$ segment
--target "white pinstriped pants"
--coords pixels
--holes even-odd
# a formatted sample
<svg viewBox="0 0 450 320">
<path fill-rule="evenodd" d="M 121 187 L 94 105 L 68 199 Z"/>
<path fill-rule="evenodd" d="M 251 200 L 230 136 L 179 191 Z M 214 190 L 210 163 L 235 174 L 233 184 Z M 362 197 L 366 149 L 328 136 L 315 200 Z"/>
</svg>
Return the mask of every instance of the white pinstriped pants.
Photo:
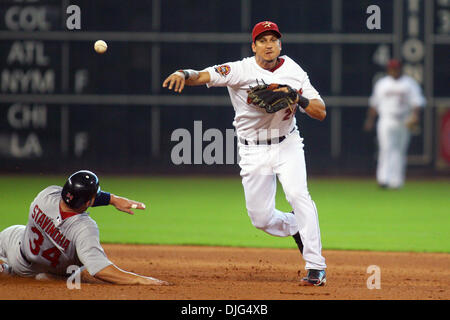
<svg viewBox="0 0 450 320">
<path fill-rule="evenodd" d="M 273 236 L 285 237 L 293 235 L 299 231 L 304 246 L 303 255 L 305 262 L 305 269 L 317 269 L 321 270 L 326 268 L 325 260 L 321 253 L 322 249 L 318 213 L 314 202 L 311 198 L 307 186 L 307 178 L 302 139 L 296 129 L 285 140 L 278 144 L 266 145 L 245 145 L 239 142 L 239 151 L 242 182 L 244 189 L 248 214 L 254 226 Z M 282 186 L 287 199 L 296 214 L 281 212 L 275 208 L 276 180 L 277 176 Z"/>
</svg>

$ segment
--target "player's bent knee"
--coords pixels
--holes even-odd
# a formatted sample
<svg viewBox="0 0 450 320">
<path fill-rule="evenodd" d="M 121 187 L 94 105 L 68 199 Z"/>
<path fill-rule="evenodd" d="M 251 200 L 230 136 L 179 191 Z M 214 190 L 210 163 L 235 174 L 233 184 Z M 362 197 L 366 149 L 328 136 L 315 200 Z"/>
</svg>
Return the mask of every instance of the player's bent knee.
<svg viewBox="0 0 450 320">
<path fill-rule="evenodd" d="M 269 224 L 270 220 L 270 216 L 266 215 L 267 214 L 260 212 L 258 215 L 258 212 L 249 212 L 249 216 L 251 220 L 252 224 L 255 228 L 263 230 L 266 229 Z"/>
<path fill-rule="evenodd" d="M 308 191 L 292 191 L 294 192 L 290 192 L 286 193 L 286 200 L 291 204 L 296 201 L 310 201 L 311 199 L 311 197 Z"/>
</svg>

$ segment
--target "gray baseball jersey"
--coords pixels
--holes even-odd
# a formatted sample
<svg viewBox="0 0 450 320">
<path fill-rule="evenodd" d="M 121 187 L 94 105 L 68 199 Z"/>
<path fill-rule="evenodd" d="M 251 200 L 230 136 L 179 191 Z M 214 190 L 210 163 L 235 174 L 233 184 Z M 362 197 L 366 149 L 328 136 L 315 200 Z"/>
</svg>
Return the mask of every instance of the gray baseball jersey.
<svg viewBox="0 0 450 320">
<path fill-rule="evenodd" d="M 112 263 L 107 257 L 100 243 L 98 226 L 94 220 L 89 217 L 88 213 L 70 214 L 62 212 L 60 207 L 61 193 L 62 187 L 56 186 L 50 186 L 39 193 L 31 204 L 28 220 L 20 247 L 21 253 L 30 264 L 30 268 L 37 273 L 45 272 L 60 275 L 66 275 L 67 268 L 71 265 L 85 266 L 90 274 L 94 275 Z"/>
</svg>

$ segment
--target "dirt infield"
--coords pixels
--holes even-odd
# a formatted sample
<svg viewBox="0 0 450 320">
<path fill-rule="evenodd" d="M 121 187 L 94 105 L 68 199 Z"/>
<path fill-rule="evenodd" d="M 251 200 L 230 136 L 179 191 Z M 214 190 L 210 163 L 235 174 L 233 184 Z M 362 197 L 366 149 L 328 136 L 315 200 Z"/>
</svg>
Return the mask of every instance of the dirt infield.
<svg viewBox="0 0 450 320">
<path fill-rule="evenodd" d="M 169 281 L 174 285 L 161 287 L 127 286 L 119 286 L 97 283 L 82 283 L 79 290 L 68 290 L 65 281 L 38 281 L 29 279 L 5 277 L 0 277 L 0 299 L 5 300 L 75 299 L 82 300 L 312 300 L 448 300 L 450 296 L 450 254 L 418 253 L 397 253 L 342 251 L 323 251 L 328 265 L 327 276 L 328 284 L 324 287 L 300 287 L 298 272 L 305 276 L 304 263 L 295 249 L 261 249 L 214 247 L 172 246 L 117 245 L 105 244 L 104 248 L 109 258 L 118 266 L 123 269 Z M 372 265 L 378 266 L 381 272 L 380 289 L 368 289 L 367 283 L 373 272 L 367 274 L 367 268 Z"/>
</svg>

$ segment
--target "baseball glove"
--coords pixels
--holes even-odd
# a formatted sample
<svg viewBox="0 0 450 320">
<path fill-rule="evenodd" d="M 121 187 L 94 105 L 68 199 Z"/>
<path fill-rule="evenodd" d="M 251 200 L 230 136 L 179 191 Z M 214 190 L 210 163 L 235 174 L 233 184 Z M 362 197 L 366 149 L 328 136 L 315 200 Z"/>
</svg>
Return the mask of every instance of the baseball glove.
<svg viewBox="0 0 450 320">
<path fill-rule="evenodd" d="M 274 113 L 278 111 L 289 107 L 292 111 L 295 106 L 298 96 L 298 92 L 294 89 L 287 85 L 277 84 L 271 84 L 269 85 L 263 82 L 262 84 L 257 83 L 256 87 L 251 87 L 247 91 L 248 95 L 247 102 L 248 104 L 252 104 L 259 107 L 263 109 L 268 113 Z"/>
</svg>

